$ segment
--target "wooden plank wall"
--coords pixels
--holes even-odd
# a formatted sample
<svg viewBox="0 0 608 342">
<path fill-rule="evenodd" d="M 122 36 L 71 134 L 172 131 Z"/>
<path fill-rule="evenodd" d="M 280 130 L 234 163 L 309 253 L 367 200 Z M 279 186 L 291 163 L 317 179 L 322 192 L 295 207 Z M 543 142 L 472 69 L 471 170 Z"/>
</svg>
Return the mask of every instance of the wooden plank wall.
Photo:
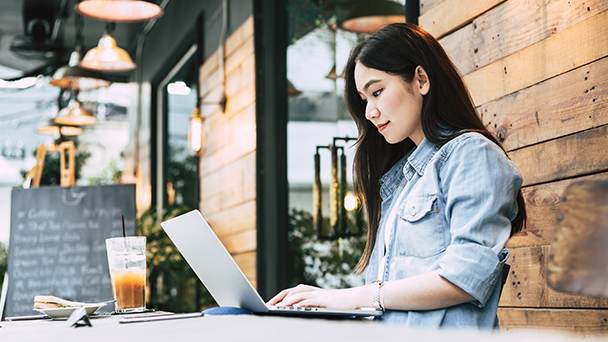
<svg viewBox="0 0 608 342">
<path fill-rule="evenodd" d="M 200 68 L 200 94 L 202 99 L 201 114 L 205 119 L 206 149 L 200 163 L 201 191 L 201 200 L 200 207 L 207 220 L 254 286 L 256 286 L 256 171 L 255 167 L 256 153 L 255 71 L 253 29 L 253 17 L 250 17 L 245 23 L 229 36 L 225 43 L 225 88 L 227 101 L 225 113 L 217 103 L 221 98 L 223 88 L 220 82 L 218 50 L 209 57 Z"/>
<path fill-rule="evenodd" d="M 561 196 L 567 185 L 580 179 L 608 179 L 608 0 L 421 0 L 419 24 L 438 38 L 464 77 L 484 122 L 501 140 L 525 178 L 523 192 L 527 203 L 528 217 L 527 229 L 509 241 L 511 271 L 500 302 L 499 319 L 503 330 L 527 328 L 561 330 L 587 336 L 608 334 L 608 300 L 556 292 L 547 286 L 545 268 Z"/>
</svg>

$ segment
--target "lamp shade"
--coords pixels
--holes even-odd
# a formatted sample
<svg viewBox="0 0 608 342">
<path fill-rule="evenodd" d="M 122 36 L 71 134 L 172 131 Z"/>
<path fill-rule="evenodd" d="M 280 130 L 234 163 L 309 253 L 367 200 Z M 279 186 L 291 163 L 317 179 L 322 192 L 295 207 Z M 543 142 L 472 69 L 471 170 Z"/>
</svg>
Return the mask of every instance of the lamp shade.
<svg viewBox="0 0 608 342">
<path fill-rule="evenodd" d="M 54 121 L 58 124 L 62 125 L 83 126 L 93 124 L 98 120 L 89 112 L 81 107 L 80 103 L 77 100 L 73 99 L 68 103 L 68 106 L 60 110 L 57 116 Z"/>
<path fill-rule="evenodd" d="M 86 0 L 75 4 L 75 11 L 84 16 L 97 20 L 111 22 L 119 22 L 123 23 L 143 21 L 161 17 L 164 13 L 160 6 L 146 1 L 130 0 Z"/>
<path fill-rule="evenodd" d="M 65 89 L 83 91 L 87 91 L 109 86 L 111 82 L 105 79 L 101 73 L 95 71 L 82 68 L 78 65 L 80 61 L 80 53 L 74 50 L 70 56 L 69 64 L 58 69 L 57 69 L 49 83 L 52 85 Z"/>
<path fill-rule="evenodd" d="M 41 126 L 36 129 L 37 132 L 43 134 L 55 135 L 72 136 L 79 135 L 83 133 L 83 129 L 81 127 L 69 126 L 65 126 L 59 125 L 53 121 L 55 120 L 51 118 L 48 122 Z"/>
<path fill-rule="evenodd" d="M 370 33 L 375 31 L 386 25 L 397 22 L 405 22 L 405 6 L 389 0 L 381 0 L 379 1 L 363 1 L 360 6 L 355 7 L 352 11 L 344 20 L 341 24 L 341 27 L 345 30 L 360 33 Z"/>
<path fill-rule="evenodd" d="M 115 72 L 128 71 L 135 69 L 136 65 L 126 51 L 118 47 L 114 38 L 107 33 L 105 33 L 99 41 L 98 46 L 88 51 L 79 65 L 80 67 L 99 71 Z"/>
</svg>

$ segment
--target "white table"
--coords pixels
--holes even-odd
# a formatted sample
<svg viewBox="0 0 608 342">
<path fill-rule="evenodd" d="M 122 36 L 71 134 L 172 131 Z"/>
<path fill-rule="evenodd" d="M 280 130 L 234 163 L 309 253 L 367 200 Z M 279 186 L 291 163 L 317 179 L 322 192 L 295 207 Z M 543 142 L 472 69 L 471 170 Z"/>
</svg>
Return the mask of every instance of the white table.
<svg viewBox="0 0 608 342">
<path fill-rule="evenodd" d="M 274 341 L 288 342 L 347 341 L 383 342 L 390 341 L 457 342 L 537 342 L 541 341 L 560 342 L 583 341 L 579 337 L 567 334 L 526 330 L 524 331 L 495 333 L 471 331 L 428 331 L 407 329 L 402 327 L 358 321 L 342 321 L 245 315 L 233 316 L 208 316 L 165 321 L 122 324 L 118 322 L 119 316 L 95 317 L 91 319 L 92 327 L 84 327 L 72 328 L 67 326 L 65 321 L 47 320 L 0 322 L 0 341 L 14 342 L 27 341 L 37 342 L 54 341 L 104 342 L 115 341 L 175 342 L 180 341 Z M 586 337 L 585 342 L 593 340 Z"/>
</svg>

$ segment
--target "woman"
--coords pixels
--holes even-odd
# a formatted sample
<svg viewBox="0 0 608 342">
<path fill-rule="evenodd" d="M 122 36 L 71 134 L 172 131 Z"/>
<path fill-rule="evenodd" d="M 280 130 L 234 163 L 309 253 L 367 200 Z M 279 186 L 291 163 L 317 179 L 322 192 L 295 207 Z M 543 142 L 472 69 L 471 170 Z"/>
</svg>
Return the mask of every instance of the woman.
<svg viewBox="0 0 608 342">
<path fill-rule="evenodd" d="M 417 26 L 409 24 L 392 24 L 376 32 L 353 49 L 346 67 L 345 100 L 359 132 L 354 162 L 355 177 L 367 210 L 369 224 L 366 248 L 356 270 L 361 273 L 366 269 L 366 285 L 349 289 L 327 290 L 302 285 L 283 291 L 269 301 L 270 305 L 316 306 L 342 308 L 378 307 L 386 310 L 380 320 L 415 327 L 466 327 L 489 328 L 498 327 L 496 312 L 501 289 L 500 278 L 509 252 L 504 247 L 509 237 L 522 229 L 526 218 L 525 208 L 520 189 L 523 180 L 518 170 L 476 114 L 471 98 L 455 67 L 436 39 Z"/>
</svg>

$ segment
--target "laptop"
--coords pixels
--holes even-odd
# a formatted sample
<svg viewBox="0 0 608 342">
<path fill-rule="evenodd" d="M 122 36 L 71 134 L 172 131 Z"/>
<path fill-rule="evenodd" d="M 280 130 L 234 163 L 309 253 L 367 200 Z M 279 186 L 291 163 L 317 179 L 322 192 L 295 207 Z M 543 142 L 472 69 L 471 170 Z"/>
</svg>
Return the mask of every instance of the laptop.
<svg viewBox="0 0 608 342">
<path fill-rule="evenodd" d="M 380 316 L 383 312 L 374 308 L 363 308 L 355 310 L 332 309 L 315 307 L 267 306 L 259 294 L 244 274 L 198 209 L 189 212 L 160 223 L 162 227 L 187 262 L 215 300 L 222 307 L 238 307 L 258 314 L 305 317 L 309 316 L 342 318 Z"/>
</svg>

